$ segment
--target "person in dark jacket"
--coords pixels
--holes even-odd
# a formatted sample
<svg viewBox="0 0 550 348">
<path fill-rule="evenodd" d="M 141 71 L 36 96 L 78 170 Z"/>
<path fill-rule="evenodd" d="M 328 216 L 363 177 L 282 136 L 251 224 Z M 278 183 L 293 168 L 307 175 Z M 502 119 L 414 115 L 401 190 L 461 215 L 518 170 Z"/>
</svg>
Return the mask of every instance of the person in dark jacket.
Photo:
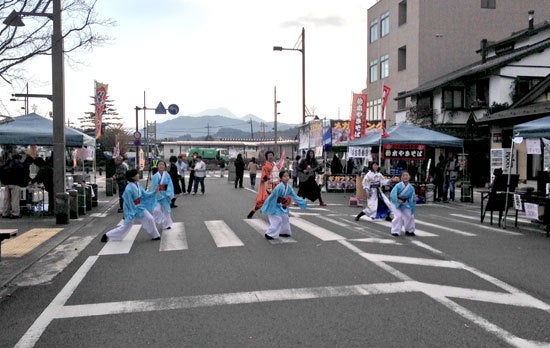
<svg viewBox="0 0 550 348">
<path fill-rule="evenodd" d="M 343 172 L 343 168 L 342 164 L 340 160 L 336 154 L 334 154 L 331 164 L 331 174 L 342 174 Z"/>
<path fill-rule="evenodd" d="M 53 215 L 54 202 L 53 181 L 53 169 L 50 163 L 46 161 L 41 157 L 37 157 L 34 161 L 34 164 L 39 168 L 37 173 L 35 177 L 31 181 L 31 183 L 40 183 L 44 185 L 44 188 L 48 195 L 48 206 L 47 215 Z"/>
<path fill-rule="evenodd" d="M 171 177 L 174 188 L 174 196 L 171 200 L 171 204 L 170 207 L 172 208 L 176 208 L 175 202 L 177 198 L 181 195 L 182 191 L 180 184 L 180 178 L 178 173 L 177 162 L 178 160 L 176 156 L 171 156 L 169 161 L 170 163 L 169 170 L 168 170 L 170 177 Z"/>
<path fill-rule="evenodd" d="M 21 162 L 21 155 L 15 153 L 10 161 L 9 161 L 0 169 L 0 179 L 5 187 L 2 217 L 5 218 L 20 218 L 20 199 L 21 185 L 24 180 L 21 178 L 25 178 L 25 170 Z"/>
<path fill-rule="evenodd" d="M 243 179 L 244 175 L 245 163 L 242 157 L 242 154 L 239 153 L 235 161 L 235 168 L 236 172 L 235 187 L 239 186 L 239 188 L 243 188 Z"/>
</svg>

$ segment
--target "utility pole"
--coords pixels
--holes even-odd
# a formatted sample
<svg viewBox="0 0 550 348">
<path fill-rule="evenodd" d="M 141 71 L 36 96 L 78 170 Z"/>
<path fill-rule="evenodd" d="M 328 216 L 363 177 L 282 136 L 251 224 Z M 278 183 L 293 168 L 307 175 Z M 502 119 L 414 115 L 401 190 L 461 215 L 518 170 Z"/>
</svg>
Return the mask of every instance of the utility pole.
<svg viewBox="0 0 550 348">
<path fill-rule="evenodd" d="M 251 135 L 251 139 L 254 139 L 253 130 L 253 126 L 252 119 L 251 117 L 249 122 L 250 124 Z"/>
<path fill-rule="evenodd" d="M 279 104 L 281 102 L 277 100 L 276 93 L 276 86 L 274 86 L 274 143 L 275 151 L 277 148 L 277 115 L 279 114 L 277 110 L 277 104 Z"/>
</svg>

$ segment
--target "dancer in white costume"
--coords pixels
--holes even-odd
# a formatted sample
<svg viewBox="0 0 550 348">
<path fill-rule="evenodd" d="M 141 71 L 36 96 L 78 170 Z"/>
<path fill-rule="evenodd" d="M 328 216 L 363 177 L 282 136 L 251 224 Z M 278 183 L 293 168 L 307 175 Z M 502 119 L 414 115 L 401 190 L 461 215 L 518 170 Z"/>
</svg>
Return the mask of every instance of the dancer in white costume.
<svg viewBox="0 0 550 348">
<path fill-rule="evenodd" d="M 139 172 L 133 169 L 126 172 L 126 176 L 128 183 L 123 194 L 123 201 L 124 223 L 121 225 L 109 231 L 102 236 L 101 241 L 105 243 L 110 240 L 122 240 L 130 230 L 134 222 L 141 223 L 153 240 L 160 240 L 160 235 L 156 227 L 154 219 L 149 210 L 153 210 L 154 206 L 156 205 L 155 192 L 147 192 L 139 182 Z"/>
<path fill-rule="evenodd" d="M 390 214 L 390 202 L 386 195 L 382 191 L 382 186 L 390 185 L 391 179 L 385 179 L 383 175 L 378 170 L 379 166 L 377 162 L 373 162 L 369 171 L 365 176 L 362 182 L 362 185 L 366 192 L 367 196 L 367 207 L 357 215 L 355 219 L 357 222 L 362 216 L 366 215 L 372 219 L 379 219 L 386 218 L 386 220 L 391 221 Z"/>
</svg>

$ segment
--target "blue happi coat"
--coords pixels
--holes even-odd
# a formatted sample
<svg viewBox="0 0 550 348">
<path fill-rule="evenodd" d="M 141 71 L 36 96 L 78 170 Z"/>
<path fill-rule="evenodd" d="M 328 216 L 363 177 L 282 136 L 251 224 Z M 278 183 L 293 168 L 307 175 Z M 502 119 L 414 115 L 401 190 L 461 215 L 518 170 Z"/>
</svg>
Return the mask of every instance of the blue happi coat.
<svg viewBox="0 0 550 348">
<path fill-rule="evenodd" d="M 281 200 L 289 195 L 299 206 L 303 210 L 306 208 L 307 204 L 306 200 L 296 195 L 292 186 L 281 182 L 275 188 L 267 198 L 263 204 L 262 209 L 262 213 L 272 215 L 276 215 L 289 214 L 289 210 L 288 206 L 284 208 Z"/>
<path fill-rule="evenodd" d="M 409 183 L 406 186 L 403 182 L 399 182 L 399 183 L 395 185 L 390 194 L 390 200 L 393 205 L 398 209 L 402 210 L 402 209 L 406 208 L 410 209 L 412 214 L 414 214 L 416 205 L 415 194 L 415 190 L 413 185 Z M 404 203 L 399 200 L 404 198 L 405 202 Z"/>
<path fill-rule="evenodd" d="M 128 182 L 122 196 L 123 200 L 124 222 L 126 223 L 130 223 L 137 217 L 143 217 L 145 210 L 153 211 L 154 208 L 157 203 L 153 192 L 147 192 L 139 182 Z M 136 200 L 139 199 L 139 204 L 136 205 Z"/>
<path fill-rule="evenodd" d="M 151 191 L 156 193 L 157 202 L 160 204 L 169 212 L 171 211 L 170 203 L 172 198 L 174 198 L 174 188 L 173 183 L 169 174 L 167 171 L 164 171 L 161 176 L 160 170 L 159 172 L 155 173 L 152 180 L 152 184 Z M 162 191 L 156 192 L 157 186 L 159 185 L 167 185 L 166 191 Z"/>
</svg>

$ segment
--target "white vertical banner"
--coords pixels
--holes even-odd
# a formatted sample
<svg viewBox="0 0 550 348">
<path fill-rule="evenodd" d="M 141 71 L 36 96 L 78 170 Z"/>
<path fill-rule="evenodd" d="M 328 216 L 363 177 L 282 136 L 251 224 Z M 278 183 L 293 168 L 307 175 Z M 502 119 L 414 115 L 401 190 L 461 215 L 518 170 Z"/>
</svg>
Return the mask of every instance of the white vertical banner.
<svg viewBox="0 0 550 348">
<path fill-rule="evenodd" d="M 538 138 L 529 138 L 531 139 L 526 139 L 527 153 L 528 154 L 540 155 L 542 154 L 541 152 L 540 139 Z"/>
</svg>

